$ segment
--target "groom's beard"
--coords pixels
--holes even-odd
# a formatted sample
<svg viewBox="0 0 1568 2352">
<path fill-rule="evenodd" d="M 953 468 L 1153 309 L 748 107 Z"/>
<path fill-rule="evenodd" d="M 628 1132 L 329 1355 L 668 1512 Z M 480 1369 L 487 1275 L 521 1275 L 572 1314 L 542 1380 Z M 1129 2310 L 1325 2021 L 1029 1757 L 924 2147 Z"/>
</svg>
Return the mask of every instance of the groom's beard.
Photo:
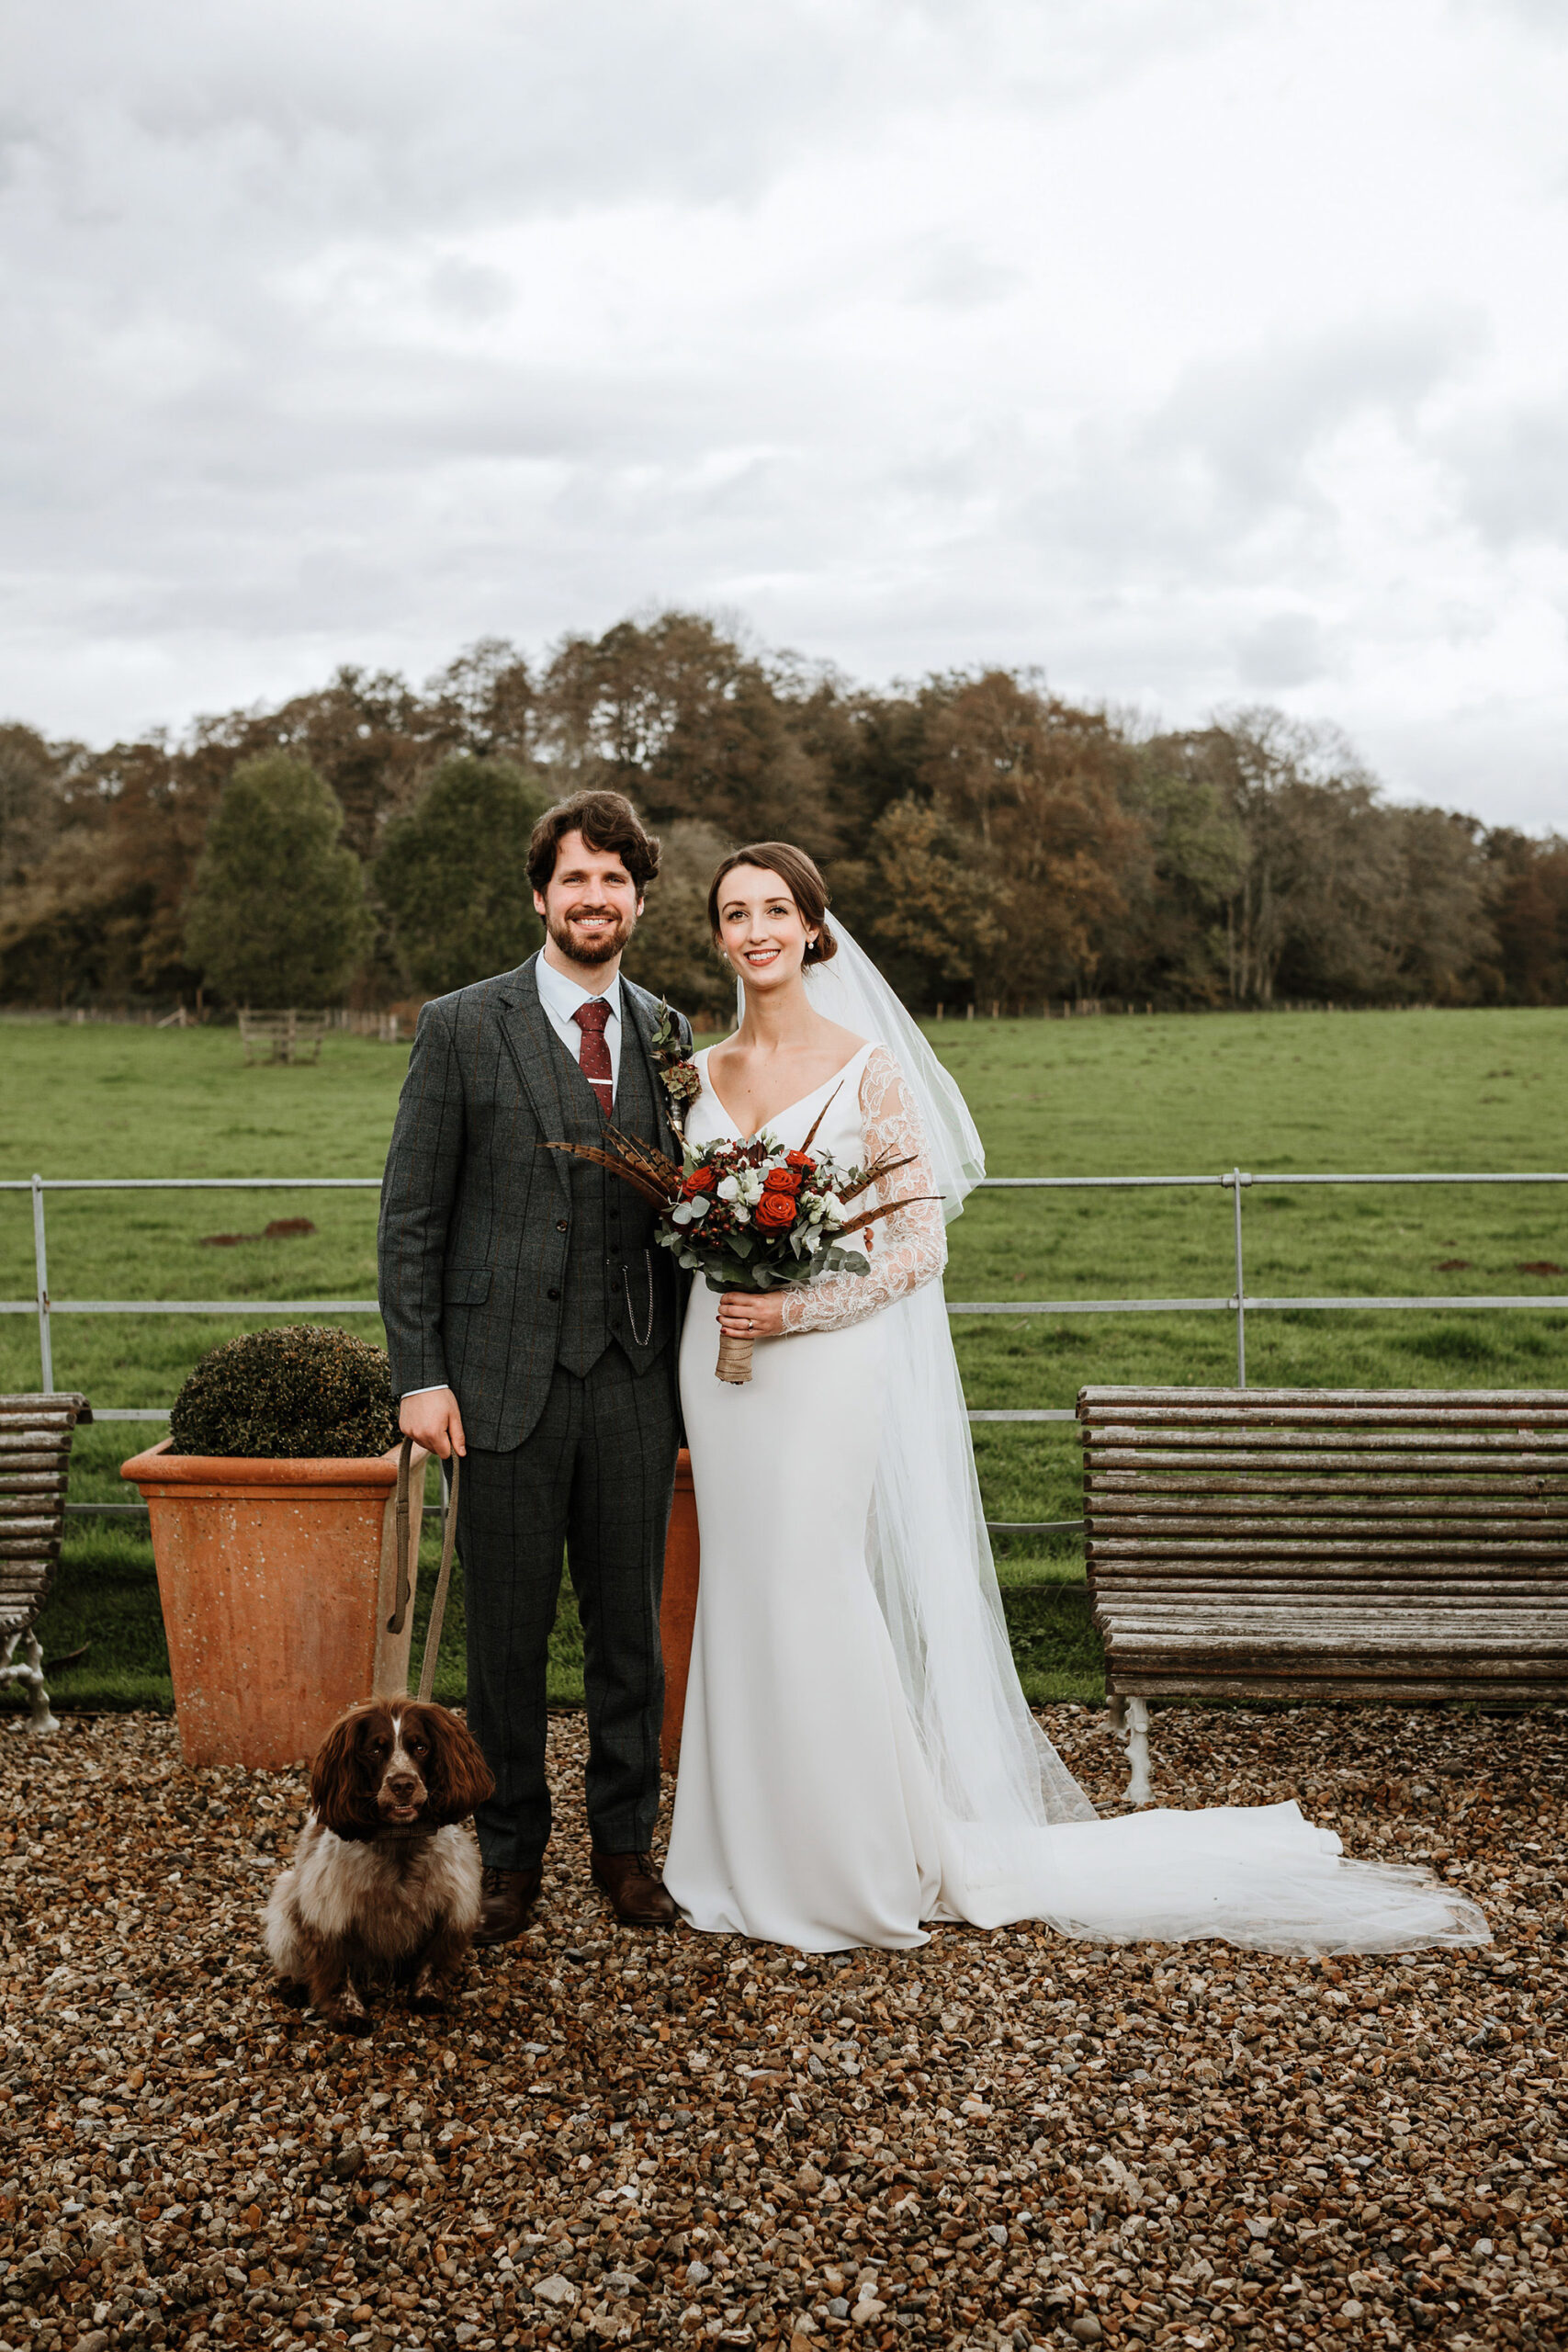
<svg viewBox="0 0 1568 2352">
<path fill-rule="evenodd" d="M 594 909 L 592 912 L 610 914 L 613 920 L 591 931 L 584 929 L 576 920 L 585 910 L 570 909 L 562 917 L 549 919 L 547 928 L 551 940 L 570 960 L 589 967 L 609 962 L 623 951 L 635 928 L 636 915 L 615 921 L 613 909 Z"/>
</svg>

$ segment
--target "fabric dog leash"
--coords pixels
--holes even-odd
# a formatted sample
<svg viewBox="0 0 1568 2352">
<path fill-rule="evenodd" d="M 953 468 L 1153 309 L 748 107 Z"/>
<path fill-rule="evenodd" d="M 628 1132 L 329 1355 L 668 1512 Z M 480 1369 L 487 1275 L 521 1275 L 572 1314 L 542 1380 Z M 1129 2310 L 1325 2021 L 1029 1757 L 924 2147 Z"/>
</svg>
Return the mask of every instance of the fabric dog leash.
<svg viewBox="0 0 1568 2352">
<path fill-rule="evenodd" d="M 449 1457 L 450 1482 L 440 1564 L 423 1653 L 418 1694 L 421 1704 L 429 1701 L 434 1682 L 455 1547 L 461 1461 L 455 1453 Z M 402 1631 L 412 1592 L 409 1567 L 411 1515 L 410 1488 L 412 1438 L 404 1436 L 400 1453 L 396 1509 L 396 1538 L 398 1560 L 397 1600 L 387 1630 L 397 1634 Z"/>
</svg>

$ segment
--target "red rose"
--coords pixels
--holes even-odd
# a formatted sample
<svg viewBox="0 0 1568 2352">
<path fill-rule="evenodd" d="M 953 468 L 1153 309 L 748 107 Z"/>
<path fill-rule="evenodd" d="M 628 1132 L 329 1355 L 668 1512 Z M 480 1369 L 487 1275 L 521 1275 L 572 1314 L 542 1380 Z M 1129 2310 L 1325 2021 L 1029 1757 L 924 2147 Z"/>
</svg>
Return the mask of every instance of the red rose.
<svg viewBox="0 0 1568 2352">
<path fill-rule="evenodd" d="M 759 1228 L 773 1231 L 785 1231 L 795 1223 L 797 1212 L 796 1204 L 791 1193 L 777 1190 L 765 1190 L 754 1212 L 754 1222 Z"/>
<path fill-rule="evenodd" d="M 693 1169 L 683 1181 L 681 1190 L 682 1198 L 690 1198 L 697 1194 L 712 1193 L 716 1189 L 717 1180 L 716 1172 L 711 1167 L 699 1166 Z"/>
<path fill-rule="evenodd" d="M 785 1163 L 787 1167 L 806 1172 L 811 1172 L 815 1170 L 817 1163 L 809 1155 L 802 1151 L 790 1151 L 785 1156 Z"/>
<path fill-rule="evenodd" d="M 783 1193 L 793 1197 L 798 1195 L 804 1180 L 801 1173 L 786 1166 L 776 1167 L 769 1170 L 763 1181 L 764 1193 Z"/>
</svg>

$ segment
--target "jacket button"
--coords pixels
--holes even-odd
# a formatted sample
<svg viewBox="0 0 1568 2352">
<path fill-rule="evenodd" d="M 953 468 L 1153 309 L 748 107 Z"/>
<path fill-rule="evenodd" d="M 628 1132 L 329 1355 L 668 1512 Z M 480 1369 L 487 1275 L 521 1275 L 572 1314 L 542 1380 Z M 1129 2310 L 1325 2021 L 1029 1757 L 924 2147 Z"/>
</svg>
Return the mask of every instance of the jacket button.
<svg viewBox="0 0 1568 2352">
<path fill-rule="evenodd" d="M 562 1218 L 556 1221 L 556 1230 L 560 1233 L 567 1233 L 570 1228 L 570 1219 Z"/>
<path fill-rule="evenodd" d="M 560 1295 L 558 1288 L 552 1287 L 547 1290 L 547 1296 L 552 1301 L 558 1301 Z"/>
</svg>

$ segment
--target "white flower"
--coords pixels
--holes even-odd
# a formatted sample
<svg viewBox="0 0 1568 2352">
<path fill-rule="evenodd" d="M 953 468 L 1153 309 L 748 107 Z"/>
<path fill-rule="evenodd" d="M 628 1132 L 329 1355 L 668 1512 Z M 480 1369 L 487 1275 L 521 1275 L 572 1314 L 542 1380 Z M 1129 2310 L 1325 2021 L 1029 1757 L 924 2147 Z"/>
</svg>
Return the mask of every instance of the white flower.
<svg viewBox="0 0 1568 2352">
<path fill-rule="evenodd" d="M 764 1187 L 762 1170 L 744 1170 L 739 1180 L 739 1197 L 749 1205 L 755 1205 L 761 1198 Z"/>
<path fill-rule="evenodd" d="M 716 1188 L 716 1197 L 730 1204 L 736 1202 L 740 1196 L 740 1182 L 735 1175 L 728 1175 L 721 1179 Z"/>
</svg>

